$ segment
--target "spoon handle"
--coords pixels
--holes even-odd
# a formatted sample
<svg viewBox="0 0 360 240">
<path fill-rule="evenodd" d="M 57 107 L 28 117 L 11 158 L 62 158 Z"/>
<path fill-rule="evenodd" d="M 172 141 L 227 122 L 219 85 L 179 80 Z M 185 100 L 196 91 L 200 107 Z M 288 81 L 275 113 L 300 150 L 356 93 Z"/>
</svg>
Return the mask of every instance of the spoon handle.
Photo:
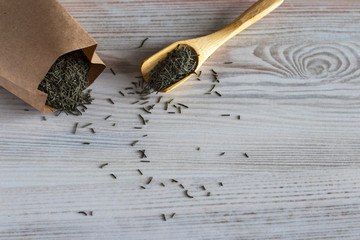
<svg viewBox="0 0 360 240">
<path fill-rule="evenodd" d="M 232 22 L 226 26 L 222 29 L 209 35 L 203 37 L 199 39 L 202 43 L 202 51 L 205 59 L 208 57 L 218 48 L 224 43 L 239 33 L 243 30 L 250 26 L 265 16 L 281 5 L 284 0 L 260 0 L 255 3 L 242 14 Z"/>
</svg>

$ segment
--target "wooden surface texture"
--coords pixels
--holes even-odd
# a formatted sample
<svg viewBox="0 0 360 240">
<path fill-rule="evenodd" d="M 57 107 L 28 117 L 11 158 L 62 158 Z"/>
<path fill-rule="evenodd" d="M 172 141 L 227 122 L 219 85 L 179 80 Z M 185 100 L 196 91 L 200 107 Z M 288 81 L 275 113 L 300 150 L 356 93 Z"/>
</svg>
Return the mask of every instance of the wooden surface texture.
<svg viewBox="0 0 360 240">
<path fill-rule="evenodd" d="M 232 39 L 215 52 L 202 67 L 201 82 L 194 77 L 173 91 L 165 94 L 152 94 L 146 105 L 130 104 L 140 99 L 137 95 L 128 94 L 133 81 L 139 81 L 141 61 L 173 42 L 202 36 L 220 29 L 237 17 L 252 4 L 254 0 L 196 0 L 113 1 L 97 0 L 60 0 L 62 4 L 99 44 L 98 53 L 108 67 L 91 87 L 95 100 L 83 117 L 47 115 L 45 122 L 41 114 L 5 90 L 0 87 L 0 240 L 91 239 L 257 239 L 261 240 L 282 239 L 333 239 L 360 240 L 360 4 L 358 0 L 303 1 L 287 0 L 272 13 Z M 144 113 L 140 108 L 156 102 L 151 114 Z M 167 111 L 176 111 L 173 115 L 164 110 L 164 102 L 174 99 Z M 185 104 L 180 115 L 172 105 L 178 103 Z M 80 128 L 87 123 L 92 123 L 96 133 L 92 134 L 89 128 Z M 218 73 L 219 83 L 214 82 L 212 68 Z M 77 121 L 80 127 L 74 135 L 73 128 Z M 147 158 L 140 158 L 142 149 L 146 150 Z M 149 121 L 143 126 L 139 114 Z M 212 88 L 216 84 L 212 94 L 204 94 Z M 140 140 L 135 146 L 129 146 L 134 140 Z M 148 37 L 142 48 L 137 47 Z M 110 163 L 100 170 L 102 163 Z M 186 197 L 186 189 L 193 198 Z M 108 97 L 116 103 L 110 105 Z M 115 71 L 116 75 L 111 74 L 110 67 Z M 118 94 L 120 89 L 126 96 Z M 84 216 L 81 211 L 92 215 Z"/>
</svg>

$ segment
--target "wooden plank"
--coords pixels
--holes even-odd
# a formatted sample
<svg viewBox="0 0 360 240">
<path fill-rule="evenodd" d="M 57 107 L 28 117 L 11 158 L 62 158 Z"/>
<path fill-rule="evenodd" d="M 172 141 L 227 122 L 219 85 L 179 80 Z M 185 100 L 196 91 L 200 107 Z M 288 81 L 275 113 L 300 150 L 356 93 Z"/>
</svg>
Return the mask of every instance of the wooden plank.
<svg viewBox="0 0 360 240">
<path fill-rule="evenodd" d="M 94 0 L 88 1 L 60 0 L 62 4 L 99 43 L 99 54 L 116 75 L 108 67 L 91 88 L 96 99 L 82 117 L 48 115 L 43 122 L 42 115 L 0 87 L 0 240 L 23 239 L 186 239 L 357 239 L 360 234 L 359 190 L 360 120 L 359 96 L 360 65 L 360 2 L 355 0 L 341 1 L 300 1 L 288 0 L 278 9 L 224 45 L 203 65 L 201 80 L 192 79 L 175 90 L 166 94 L 151 94 L 148 104 L 156 104 L 151 114 L 143 112 L 137 95 L 132 95 L 124 88 L 130 87 L 140 74 L 139 66 L 144 59 L 172 42 L 208 34 L 226 25 L 254 2 L 249 0 L 200 1 L 118 1 Z M 190 107 L 172 115 L 164 111 L 164 102 L 174 98 L 168 109 L 174 111 L 172 104 L 182 103 Z M 218 71 L 220 83 L 214 83 L 211 69 Z M 223 96 L 204 94 L 212 88 Z M 137 115 L 142 114 L 149 122 L 144 126 Z M 138 150 L 146 150 L 147 159 L 141 159 Z M 96 133 L 80 126 L 91 123 Z M 77 133 L 73 135 L 73 127 L 77 121 L 79 126 Z M 93 216 L 85 216 L 78 211 L 93 212 Z M 149 38 L 142 48 L 137 48 L 146 37 Z M 185 197 L 185 189 L 195 198 Z M 109 104 L 107 98 L 112 98 L 115 104 Z M 159 96 L 163 96 L 160 103 L 156 103 Z M 135 140 L 140 141 L 134 146 L 130 145 Z M 100 170 L 102 163 L 110 163 Z M 120 89 L 126 96 L 118 94 Z M 154 177 L 148 185 L 149 177 Z"/>
</svg>

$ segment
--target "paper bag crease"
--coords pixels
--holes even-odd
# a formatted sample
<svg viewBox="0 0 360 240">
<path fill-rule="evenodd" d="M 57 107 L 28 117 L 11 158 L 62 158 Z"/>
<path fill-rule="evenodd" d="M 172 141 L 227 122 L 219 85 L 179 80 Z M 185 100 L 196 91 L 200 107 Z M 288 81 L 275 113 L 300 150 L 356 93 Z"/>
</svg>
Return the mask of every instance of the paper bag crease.
<svg viewBox="0 0 360 240">
<path fill-rule="evenodd" d="M 18 0 L 14 1 L 0 0 L 0 85 L 26 102 L 43 113 L 53 112 L 55 110 L 45 105 L 47 95 L 37 89 L 40 83 L 43 79 L 56 59 L 62 55 L 77 50 L 82 49 L 90 62 L 89 81 L 90 86 L 94 81 L 105 68 L 104 64 L 95 52 L 97 44 L 89 35 L 71 16 L 62 6 L 57 0 Z"/>
</svg>

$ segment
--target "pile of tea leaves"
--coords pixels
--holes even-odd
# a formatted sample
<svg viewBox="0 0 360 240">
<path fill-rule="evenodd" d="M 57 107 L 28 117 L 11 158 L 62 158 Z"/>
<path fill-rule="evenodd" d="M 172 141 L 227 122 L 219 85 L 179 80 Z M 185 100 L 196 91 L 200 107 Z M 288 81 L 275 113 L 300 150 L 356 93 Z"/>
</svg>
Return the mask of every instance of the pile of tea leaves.
<svg viewBox="0 0 360 240">
<path fill-rule="evenodd" d="M 83 92 L 88 85 L 88 77 L 90 64 L 84 53 L 80 50 L 68 53 L 58 58 L 52 66 L 40 84 L 38 89 L 48 94 L 46 105 L 56 109 L 61 112 L 65 112 L 66 114 L 81 115 L 81 111 L 77 108 L 81 106 L 86 109 L 85 105 L 91 103 L 93 99 L 90 94 L 90 92 Z"/>
<path fill-rule="evenodd" d="M 161 91 L 169 87 L 182 79 L 195 72 L 197 64 L 197 59 L 198 55 L 194 53 L 192 49 L 186 45 L 178 46 L 172 51 L 168 53 L 164 60 L 160 61 L 154 68 L 150 73 L 148 82 L 148 86 L 152 89 L 157 92 Z"/>
</svg>

